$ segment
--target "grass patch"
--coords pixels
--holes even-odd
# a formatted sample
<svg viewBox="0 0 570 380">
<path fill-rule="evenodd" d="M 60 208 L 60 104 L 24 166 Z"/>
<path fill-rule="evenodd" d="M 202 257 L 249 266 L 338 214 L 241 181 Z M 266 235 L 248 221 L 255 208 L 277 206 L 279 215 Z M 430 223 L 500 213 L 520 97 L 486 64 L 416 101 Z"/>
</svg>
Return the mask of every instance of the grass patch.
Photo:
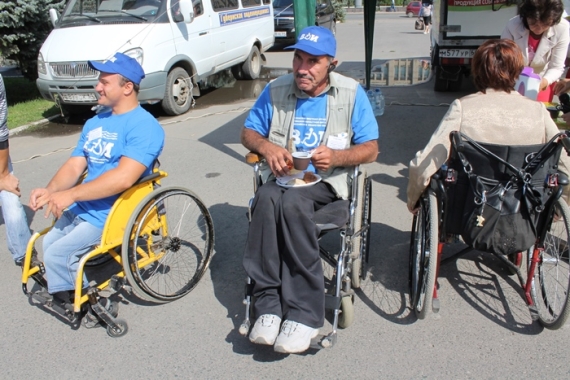
<svg viewBox="0 0 570 380">
<path fill-rule="evenodd" d="M 8 106 L 8 128 L 13 129 L 51 116 L 60 114 L 59 108 L 53 103 L 42 98 L 36 86 L 35 82 L 31 82 L 25 78 L 17 77 L 3 77 L 5 86 Z"/>
</svg>

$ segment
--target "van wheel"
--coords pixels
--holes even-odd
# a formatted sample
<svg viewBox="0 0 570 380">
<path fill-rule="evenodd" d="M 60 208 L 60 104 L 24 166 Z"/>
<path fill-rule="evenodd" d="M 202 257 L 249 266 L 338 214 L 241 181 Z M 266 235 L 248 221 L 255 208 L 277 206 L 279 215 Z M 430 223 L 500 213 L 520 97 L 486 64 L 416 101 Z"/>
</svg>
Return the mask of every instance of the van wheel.
<svg viewBox="0 0 570 380">
<path fill-rule="evenodd" d="M 176 67 L 167 75 L 165 96 L 162 102 L 162 109 L 169 115 L 174 116 L 182 114 L 188 111 L 192 103 L 192 87 L 191 80 L 187 72 L 182 68 Z"/>
<path fill-rule="evenodd" d="M 441 78 L 441 70 L 442 70 L 440 66 L 436 66 L 433 73 L 435 77 L 434 80 L 434 91 L 437 92 L 443 92 L 447 91 L 448 82 L 447 79 Z"/>
<path fill-rule="evenodd" d="M 262 60 L 260 52 L 258 48 L 254 45 L 247 59 L 242 66 L 242 68 L 244 79 L 249 79 L 251 80 L 256 79 L 259 77 L 261 70 Z"/>
<path fill-rule="evenodd" d="M 244 73 L 242 67 L 243 66 L 242 64 L 238 64 L 231 67 L 231 71 L 233 75 L 236 80 L 241 80 L 245 79 L 244 77 Z"/>
</svg>

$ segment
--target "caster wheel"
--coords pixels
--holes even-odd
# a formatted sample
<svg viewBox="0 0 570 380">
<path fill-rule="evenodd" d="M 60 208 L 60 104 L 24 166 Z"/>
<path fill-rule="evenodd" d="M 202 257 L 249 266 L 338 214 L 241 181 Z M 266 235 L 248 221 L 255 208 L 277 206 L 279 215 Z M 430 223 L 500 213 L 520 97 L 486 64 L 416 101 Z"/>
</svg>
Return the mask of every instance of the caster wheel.
<svg viewBox="0 0 570 380">
<path fill-rule="evenodd" d="M 111 326 L 107 326 L 107 334 L 111 337 L 115 338 L 124 336 L 128 331 L 128 326 L 126 321 L 122 319 L 116 319 L 115 322 L 117 324 L 117 328 L 112 328 Z"/>
<path fill-rule="evenodd" d="M 244 323 L 240 325 L 239 329 L 239 333 L 243 336 L 247 336 L 249 332 L 249 324 Z"/>
</svg>

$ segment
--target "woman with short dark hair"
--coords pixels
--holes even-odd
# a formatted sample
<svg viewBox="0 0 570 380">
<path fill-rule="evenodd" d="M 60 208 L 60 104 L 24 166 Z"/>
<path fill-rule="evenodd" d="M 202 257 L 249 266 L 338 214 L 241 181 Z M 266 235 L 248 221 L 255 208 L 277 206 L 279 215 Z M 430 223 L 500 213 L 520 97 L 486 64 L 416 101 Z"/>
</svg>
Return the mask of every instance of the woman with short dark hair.
<svg viewBox="0 0 570 380">
<path fill-rule="evenodd" d="M 407 205 L 411 213 L 415 211 L 418 199 L 429 183 L 431 176 L 447 161 L 451 148 L 449 136 L 451 131 L 460 131 L 478 142 L 505 145 L 525 145 L 545 143 L 559 131 L 543 104 L 525 97 L 514 90 L 514 85 L 524 65 L 523 55 L 516 43 L 510 40 L 502 39 L 500 40 L 488 40 L 477 49 L 472 61 L 472 73 L 478 92 L 454 101 L 424 149 L 417 152 L 415 158 L 409 163 L 409 180 L 407 190 Z M 561 156 L 561 170 L 567 172 L 566 168 L 570 168 L 570 159 L 565 155 Z"/>
<path fill-rule="evenodd" d="M 510 19 L 501 37 L 515 41 L 522 51 L 525 65 L 533 68 L 534 73 L 541 77 L 540 92 L 537 100 L 544 101 L 552 101 L 554 84 L 563 74 L 565 61 L 570 40 L 570 27 L 568 22 L 562 18 L 564 8 L 561 0 L 524 0 L 519 9 L 519 15 Z"/>
<path fill-rule="evenodd" d="M 476 88 L 484 94 L 488 88 L 509 93 L 514 89 L 517 79 L 524 67 L 524 60 L 520 50 L 514 42 L 509 40 L 489 40 L 482 45 L 482 48 L 477 51 L 472 60 L 471 74 Z"/>
</svg>

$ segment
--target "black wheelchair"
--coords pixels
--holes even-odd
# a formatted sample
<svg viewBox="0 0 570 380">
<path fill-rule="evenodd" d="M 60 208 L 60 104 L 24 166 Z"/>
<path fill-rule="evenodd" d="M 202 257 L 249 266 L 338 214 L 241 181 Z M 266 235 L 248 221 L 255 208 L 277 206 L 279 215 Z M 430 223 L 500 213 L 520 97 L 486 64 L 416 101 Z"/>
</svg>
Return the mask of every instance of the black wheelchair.
<svg viewBox="0 0 570 380">
<path fill-rule="evenodd" d="M 361 281 L 366 279 L 370 239 L 371 207 L 371 182 L 366 173 L 360 166 L 356 166 L 352 174 L 351 194 L 349 200 L 337 200 L 327 205 L 316 212 L 314 218 L 321 231 L 319 239 L 331 231 L 340 231 L 340 252 L 337 254 L 330 252 L 320 244 L 319 249 L 323 267 L 325 286 L 325 308 L 333 312 L 332 332 L 322 338 L 319 343 L 320 348 L 330 348 L 336 343 L 337 329 L 350 327 L 354 320 L 354 290 L 360 287 Z M 244 303 L 246 307 L 244 320 L 239 328 L 239 333 L 245 337 L 249 334 L 252 318 L 255 322 L 256 316 L 252 316 L 253 294 L 253 280 L 248 277 L 246 283 Z M 263 183 L 261 172 L 261 165 L 264 159 L 260 155 L 251 152 L 246 155 L 246 162 L 253 165 L 253 184 L 254 194 Z M 253 196 L 248 204 L 248 218 L 251 222 L 251 209 L 253 201 Z"/>
<path fill-rule="evenodd" d="M 563 326 L 570 313 L 569 299 L 570 272 L 569 243 L 570 235 L 570 209 L 561 196 L 564 188 L 569 182 L 567 175 L 558 171 L 558 163 L 562 148 L 570 153 L 570 140 L 566 133 L 560 133 L 546 144 L 523 146 L 507 146 L 477 143 L 459 132 L 451 132 L 452 147 L 449 160 L 431 179 L 430 184 L 418 201 L 419 210 L 413 219 L 410 247 L 410 267 L 409 278 L 411 306 L 419 320 L 424 319 L 430 311 L 438 312 L 441 306 L 438 297 L 437 275 L 440 265 L 474 249 L 494 254 L 519 281 L 524 291 L 524 297 L 533 318 L 549 329 L 557 329 Z M 467 242 L 471 242 L 474 229 L 481 228 L 484 218 L 478 223 L 469 217 L 477 207 L 489 207 L 473 187 L 483 180 L 508 190 L 515 189 L 521 207 L 512 212 L 521 213 L 533 233 L 523 238 L 531 242 L 522 249 L 511 250 L 496 246 L 483 247 L 471 245 L 442 261 L 442 252 L 447 243 L 458 241 L 459 235 Z M 514 239 L 500 237 L 514 246 Z M 521 272 L 523 265 L 526 269 L 526 278 Z"/>
</svg>

